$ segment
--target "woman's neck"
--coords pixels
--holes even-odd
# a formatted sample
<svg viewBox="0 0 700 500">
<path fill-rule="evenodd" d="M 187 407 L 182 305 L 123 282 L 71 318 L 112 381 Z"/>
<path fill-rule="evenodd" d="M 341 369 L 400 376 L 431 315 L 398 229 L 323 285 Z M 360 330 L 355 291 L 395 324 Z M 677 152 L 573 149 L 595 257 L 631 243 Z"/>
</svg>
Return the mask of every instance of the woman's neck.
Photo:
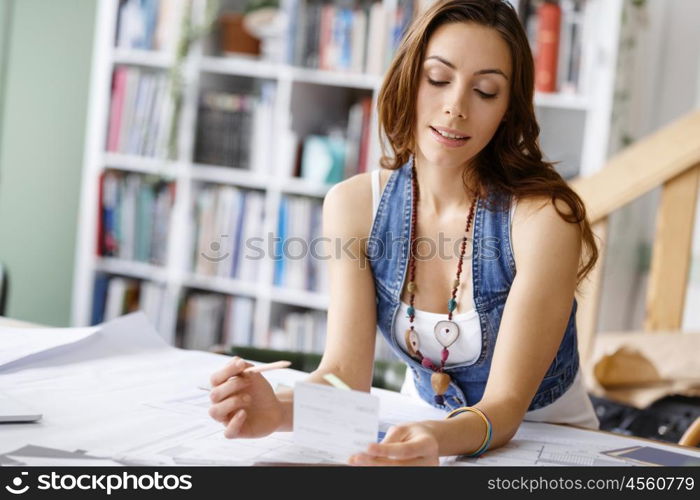
<svg viewBox="0 0 700 500">
<path fill-rule="evenodd" d="M 463 173 L 467 165 L 455 165 L 451 166 L 430 164 L 416 157 L 414 158 L 420 195 L 419 203 L 425 215 L 442 216 L 456 212 L 462 212 L 468 210 L 472 200 L 472 196 L 468 194 L 464 186 Z"/>
</svg>

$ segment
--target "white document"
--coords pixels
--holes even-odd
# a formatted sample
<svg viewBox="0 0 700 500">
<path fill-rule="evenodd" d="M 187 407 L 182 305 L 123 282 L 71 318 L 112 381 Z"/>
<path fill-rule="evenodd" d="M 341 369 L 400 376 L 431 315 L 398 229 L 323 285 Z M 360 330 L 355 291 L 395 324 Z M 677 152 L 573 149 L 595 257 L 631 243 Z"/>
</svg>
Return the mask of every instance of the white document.
<svg viewBox="0 0 700 500">
<path fill-rule="evenodd" d="M 25 456 L 19 456 L 7 455 L 8 458 L 15 460 L 26 466 L 43 466 L 60 467 L 65 466 L 69 467 L 80 466 L 109 466 L 124 467 L 123 464 L 107 458 L 67 458 L 47 457 Z"/>
<path fill-rule="evenodd" d="M 326 385 L 306 382 L 297 382 L 294 387 L 294 415 L 293 424 L 294 442 L 298 445 L 322 451 L 344 464 L 352 454 L 365 451 L 370 443 L 377 441 L 379 426 L 379 398 L 374 395 L 359 391 L 340 389 Z"/>
<path fill-rule="evenodd" d="M 76 343 L 93 335 L 98 331 L 98 326 L 81 328 L 34 328 L 0 327 L 0 367 L 23 358 L 58 347 Z"/>
<path fill-rule="evenodd" d="M 169 350 L 174 349 L 162 339 L 143 312 L 138 311 L 92 327 L 78 328 L 0 329 L 0 373 L 9 373 L 36 368 L 57 367 L 61 365 L 74 365 L 81 362 L 140 353 L 152 352 L 156 349 Z M 4 339 L 3 332 L 8 330 L 17 330 L 17 336 L 13 332 Z M 4 364 L 2 358 L 7 360 Z"/>
</svg>

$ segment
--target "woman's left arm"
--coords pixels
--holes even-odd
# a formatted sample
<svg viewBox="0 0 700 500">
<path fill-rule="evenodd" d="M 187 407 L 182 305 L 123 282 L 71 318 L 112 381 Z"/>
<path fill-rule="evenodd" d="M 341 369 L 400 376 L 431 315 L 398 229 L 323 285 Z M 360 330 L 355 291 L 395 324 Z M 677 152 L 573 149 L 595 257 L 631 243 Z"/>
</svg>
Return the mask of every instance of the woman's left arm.
<svg viewBox="0 0 700 500">
<path fill-rule="evenodd" d="M 518 204 L 512 227 L 512 242 L 517 273 L 510 290 L 502 316 L 488 381 L 482 398 L 475 406 L 484 411 L 492 422 L 493 435 L 489 450 L 507 444 L 516 432 L 561 343 L 572 308 L 582 243 L 579 225 L 564 221 L 548 199 L 522 199 Z M 379 465 L 437 463 L 437 456 L 471 453 L 479 448 L 484 438 L 486 426 L 479 416 L 470 412 L 465 412 L 447 420 L 432 420 L 401 425 L 381 443 L 369 445 L 368 453 L 362 454 L 360 463 Z M 568 205 L 557 200 L 557 205 L 563 213 L 569 213 Z"/>
</svg>

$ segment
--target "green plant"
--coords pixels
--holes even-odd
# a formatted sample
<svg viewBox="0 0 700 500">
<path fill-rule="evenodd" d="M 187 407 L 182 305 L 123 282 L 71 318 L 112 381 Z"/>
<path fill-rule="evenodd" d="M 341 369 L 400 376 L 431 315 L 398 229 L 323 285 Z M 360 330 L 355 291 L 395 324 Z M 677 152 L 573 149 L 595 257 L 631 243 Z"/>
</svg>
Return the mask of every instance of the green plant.
<svg viewBox="0 0 700 500">
<path fill-rule="evenodd" d="M 246 5 L 243 13 L 246 14 L 264 8 L 279 8 L 279 0 L 250 0 Z"/>
<path fill-rule="evenodd" d="M 199 24 L 194 24 L 192 17 L 192 1 L 188 0 L 183 17 L 173 65 L 169 73 L 171 96 L 173 103 L 173 114 L 169 125 L 167 158 L 171 160 L 176 159 L 178 147 L 178 136 L 177 131 L 183 104 L 184 85 L 183 67 L 193 43 L 211 32 L 219 7 L 219 0 L 206 0 L 204 20 Z"/>
</svg>

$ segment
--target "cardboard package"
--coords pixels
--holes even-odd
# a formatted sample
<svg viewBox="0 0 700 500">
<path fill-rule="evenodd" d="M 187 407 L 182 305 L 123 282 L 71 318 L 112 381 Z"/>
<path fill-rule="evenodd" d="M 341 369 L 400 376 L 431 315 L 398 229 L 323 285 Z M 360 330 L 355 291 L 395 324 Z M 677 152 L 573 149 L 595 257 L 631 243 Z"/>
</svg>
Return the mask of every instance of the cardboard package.
<svg viewBox="0 0 700 500">
<path fill-rule="evenodd" d="M 593 354 L 583 368 L 586 387 L 591 394 L 642 409 L 647 407 L 657 400 L 669 395 L 680 395 L 700 397 L 700 334 L 675 332 L 617 332 L 615 333 L 599 333 L 595 340 Z"/>
</svg>

